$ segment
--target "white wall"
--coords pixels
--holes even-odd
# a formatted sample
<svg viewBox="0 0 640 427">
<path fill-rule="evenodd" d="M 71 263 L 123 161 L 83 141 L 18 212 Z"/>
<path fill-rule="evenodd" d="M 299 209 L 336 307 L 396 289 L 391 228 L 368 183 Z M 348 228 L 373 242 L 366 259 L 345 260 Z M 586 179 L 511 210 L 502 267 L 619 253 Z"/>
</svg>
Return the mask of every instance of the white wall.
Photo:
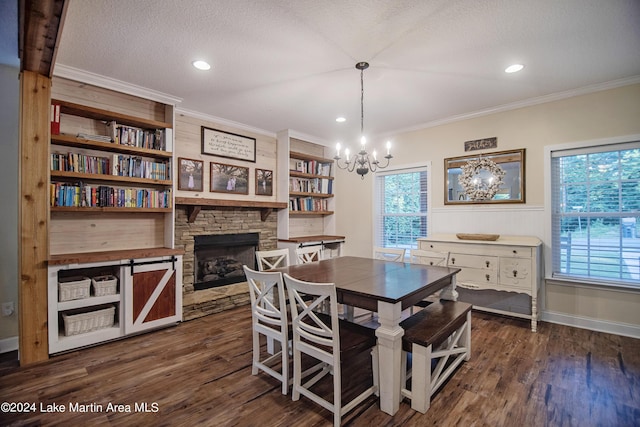
<svg viewBox="0 0 640 427">
<path fill-rule="evenodd" d="M 0 203 L 0 269 L 0 302 L 14 302 L 14 307 L 18 306 L 18 200 L 19 130 L 19 69 L 4 65 L 0 65 L 0 124 L 1 134 L 0 145 L 2 152 L 0 159 L 0 168 L 2 179 L 2 199 L 5 203 Z M 18 323 L 17 313 L 9 317 L 0 317 L 0 353 L 17 349 Z"/>
<path fill-rule="evenodd" d="M 392 136 L 393 146 L 393 167 L 431 161 L 432 166 L 430 204 L 431 213 L 430 233 L 452 232 L 495 233 L 510 235 L 532 235 L 545 240 L 544 182 L 544 146 L 640 133 L 640 83 L 546 103 L 454 122 Z M 479 151 L 473 153 L 526 148 L 526 203 L 522 205 L 477 205 L 465 206 L 444 204 L 444 158 L 465 155 L 464 142 L 489 137 L 498 137 L 498 149 Z M 549 319 L 562 323 L 571 323 L 597 329 L 605 329 L 640 336 L 640 292 L 606 290 L 554 284 L 550 283 L 546 288 L 543 304 Z M 370 256 L 372 244 L 373 177 L 369 176 L 363 181 L 356 175 L 338 171 L 337 183 L 336 233 L 346 235 L 345 254 L 359 256 Z M 389 114 L 402 114 L 402 109 L 391 107 Z M 550 248 L 545 241 L 545 251 Z M 624 304 L 614 303 L 624 300 Z"/>
</svg>

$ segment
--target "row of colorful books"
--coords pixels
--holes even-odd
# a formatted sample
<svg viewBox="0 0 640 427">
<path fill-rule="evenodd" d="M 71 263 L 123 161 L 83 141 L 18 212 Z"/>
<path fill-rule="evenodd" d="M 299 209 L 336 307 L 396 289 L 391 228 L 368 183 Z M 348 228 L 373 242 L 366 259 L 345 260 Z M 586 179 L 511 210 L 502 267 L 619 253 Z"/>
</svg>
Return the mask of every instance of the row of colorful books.
<svg viewBox="0 0 640 427">
<path fill-rule="evenodd" d="M 328 210 L 328 204 L 326 199 L 319 199 L 311 197 L 291 197 L 289 200 L 289 210 L 294 212 L 299 211 L 304 211 L 323 212 Z"/>
<path fill-rule="evenodd" d="M 68 183 L 54 182 L 50 184 L 50 205 L 53 207 L 112 207 L 135 208 L 170 208 L 172 205 L 172 189 L 156 190 L 152 189 L 126 188 L 101 185 L 97 186 L 84 183 Z"/>
<path fill-rule="evenodd" d="M 111 157 L 94 156 L 71 152 L 67 153 L 51 153 L 51 171 L 63 171 L 94 174 L 108 174 L 120 176 L 133 177 L 161 180 L 171 180 L 170 162 L 159 162 L 146 160 L 138 156 L 122 155 L 115 154 Z"/>
<path fill-rule="evenodd" d="M 157 150 L 166 150 L 165 132 L 164 129 L 148 130 L 135 127 L 117 124 L 114 120 L 107 124 L 108 135 L 114 143 L 124 145 Z"/>
<path fill-rule="evenodd" d="M 301 160 L 295 161 L 295 170 L 299 172 L 317 175 L 327 176 L 331 176 L 331 169 L 332 163 L 321 162 L 314 160 L 307 161 Z"/>
<path fill-rule="evenodd" d="M 333 180 L 325 178 L 306 178 L 290 177 L 289 190 L 291 192 L 305 192 L 309 193 L 332 194 L 332 186 Z"/>
</svg>

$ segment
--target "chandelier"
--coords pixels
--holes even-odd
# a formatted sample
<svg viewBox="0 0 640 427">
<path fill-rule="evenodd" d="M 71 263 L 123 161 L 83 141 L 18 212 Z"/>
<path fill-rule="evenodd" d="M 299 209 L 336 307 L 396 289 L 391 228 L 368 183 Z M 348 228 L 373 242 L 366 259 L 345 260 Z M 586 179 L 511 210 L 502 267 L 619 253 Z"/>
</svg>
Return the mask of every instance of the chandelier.
<svg viewBox="0 0 640 427">
<path fill-rule="evenodd" d="M 336 146 L 336 155 L 334 158 L 338 167 L 349 172 L 357 171 L 355 172 L 360 175 L 362 180 L 370 169 L 373 173 L 378 169 L 386 168 L 389 164 L 390 160 L 393 156 L 390 153 L 390 142 L 388 141 L 386 145 L 387 154 L 384 156 L 386 163 L 382 166 L 377 158 L 377 154 L 374 149 L 372 153 L 373 161 L 369 156 L 365 148 L 366 140 L 364 133 L 364 96 L 363 73 L 370 65 L 366 62 L 358 62 L 354 67 L 360 71 L 361 95 L 361 138 L 360 142 L 361 146 L 360 150 L 354 157 L 350 157 L 350 151 L 347 147 L 344 152 L 345 159 L 340 158 L 340 142 Z"/>
</svg>

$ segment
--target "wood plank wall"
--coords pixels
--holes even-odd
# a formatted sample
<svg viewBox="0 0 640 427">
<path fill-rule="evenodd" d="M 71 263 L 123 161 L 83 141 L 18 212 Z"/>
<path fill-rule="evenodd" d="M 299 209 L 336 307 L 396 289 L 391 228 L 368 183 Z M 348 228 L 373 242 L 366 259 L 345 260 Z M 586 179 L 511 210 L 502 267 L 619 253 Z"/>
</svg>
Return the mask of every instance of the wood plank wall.
<svg viewBox="0 0 640 427">
<path fill-rule="evenodd" d="M 50 131 L 49 111 L 51 91 L 51 82 L 49 78 L 30 71 L 24 71 L 21 76 L 20 130 L 20 198 L 19 205 L 20 251 L 19 272 L 20 276 L 19 291 L 19 351 L 21 364 L 28 364 L 48 359 L 47 322 L 47 270 L 48 248 L 48 159 Z"/>
</svg>

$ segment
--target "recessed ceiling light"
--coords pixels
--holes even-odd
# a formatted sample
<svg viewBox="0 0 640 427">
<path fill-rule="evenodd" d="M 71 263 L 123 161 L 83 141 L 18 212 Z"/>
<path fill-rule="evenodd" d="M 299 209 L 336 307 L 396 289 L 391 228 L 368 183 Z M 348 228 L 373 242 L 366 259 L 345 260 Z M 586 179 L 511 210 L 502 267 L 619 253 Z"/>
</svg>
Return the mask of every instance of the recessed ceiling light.
<svg viewBox="0 0 640 427">
<path fill-rule="evenodd" d="M 341 123 L 345 122 L 346 120 L 346 118 L 341 116 L 336 118 L 336 122 Z"/>
<path fill-rule="evenodd" d="M 514 73 L 520 71 L 524 68 L 524 65 L 520 64 L 514 64 L 512 65 L 511 65 L 504 70 L 507 73 Z"/>
<path fill-rule="evenodd" d="M 200 70 L 209 70 L 211 67 L 206 61 L 198 60 L 192 62 L 192 65 L 196 68 Z"/>
</svg>

